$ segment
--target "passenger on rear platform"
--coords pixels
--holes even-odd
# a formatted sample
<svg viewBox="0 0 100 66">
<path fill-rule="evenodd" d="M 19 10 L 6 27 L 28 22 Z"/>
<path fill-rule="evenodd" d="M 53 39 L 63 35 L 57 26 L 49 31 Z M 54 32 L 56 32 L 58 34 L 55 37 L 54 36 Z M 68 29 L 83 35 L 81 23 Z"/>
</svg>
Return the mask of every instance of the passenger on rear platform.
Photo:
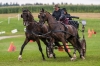
<svg viewBox="0 0 100 66">
<path fill-rule="evenodd" d="M 73 16 L 70 15 L 65 8 L 63 8 L 64 14 L 61 20 L 64 24 L 69 25 L 73 25 L 77 30 L 79 28 L 79 24 L 78 21 L 72 20 L 72 18 L 76 18 L 79 19 L 79 17 Z"/>
<path fill-rule="evenodd" d="M 66 9 L 67 8 L 63 8 L 62 10 L 64 14 L 63 16 L 62 14 L 62 18 L 59 20 L 61 21 L 65 24 L 68 25 L 69 20 L 73 20 L 72 19 L 70 16 L 70 13 L 69 15 Z"/>
</svg>

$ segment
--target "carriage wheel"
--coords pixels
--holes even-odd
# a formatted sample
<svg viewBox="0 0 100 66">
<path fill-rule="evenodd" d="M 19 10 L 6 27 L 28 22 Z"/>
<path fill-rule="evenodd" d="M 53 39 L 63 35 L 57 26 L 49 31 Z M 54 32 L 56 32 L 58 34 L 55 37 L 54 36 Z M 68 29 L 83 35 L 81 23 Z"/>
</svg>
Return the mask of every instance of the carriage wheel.
<svg viewBox="0 0 100 66">
<path fill-rule="evenodd" d="M 83 53 L 83 56 L 86 56 L 86 41 L 87 40 L 83 39 L 81 41 Z"/>
<path fill-rule="evenodd" d="M 46 54 L 48 58 L 50 58 L 49 55 L 50 55 L 48 47 L 46 47 Z"/>
</svg>

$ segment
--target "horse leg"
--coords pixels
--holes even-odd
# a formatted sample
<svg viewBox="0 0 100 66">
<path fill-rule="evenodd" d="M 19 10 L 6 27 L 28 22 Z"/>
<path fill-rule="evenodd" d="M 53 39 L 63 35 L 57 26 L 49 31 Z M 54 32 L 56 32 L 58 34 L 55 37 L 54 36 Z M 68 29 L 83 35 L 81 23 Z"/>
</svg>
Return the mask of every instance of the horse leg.
<svg viewBox="0 0 100 66">
<path fill-rule="evenodd" d="M 53 42 L 52 41 L 51 37 L 50 40 L 49 38 L 47 43 L 46 39 L 41 39 L 44 43 L 46 46 L 46 52 L 48 59 L 50 57 L 54 57 L 55 59 L 55 55 L 53 51 L 53 47 L 52 44 Z M 50 43 L 51 41 L 52 43 Z"/>
<path fill-rule="evenodd" d="M 81 45 L 80 41 L 76 38 L 77 39 L 73 41 L 75 42 L 77 46 L 74 48 L 76 48 L 75 51 L 77 49 L 79 53 L 81 58 L 84 59 L 85 59 L 83 55 L 82 45 Z"/>
<path fill-rule="evenodd" d="M 42 38 L 44 39 L 41 39 L 46 46 L 48 47 L 49 44 L 47 40 L 46 42 L 46 39 Z"/>
<path fill-rule="evenodd" d="M 75 41 L 72 39 L 67 40 L 71 43 L 74 49 L 73 56 L 74 59 L 76 59 L 76 52 Z"/>
<path fill-rule="evenodd" d="M 53 50 L 54 50 L 53 46 L 54 40 L 53 38 L 50 38 L 49 49 L 49 53 L 50 53 L 49 57 L 53 57 L 56 58 L 55 55 L 55 54 Z"/>
<path fill-rule="evenodd" d="M 60 43 L 56 41 L 54 42 L 56 46 L 61 47 Z"/>
<path fill-rule="evenodd" d="M 74 48 L 73 57 L 75 60 L 76 58 L 76 48 Z"/>
<path fill-rule="evenodd" d="M 79 40 L 77 38 L 77 46 L 78 48 L 77 49 L 79 53 L 81 58 L 84 59 L 86 58 L 83 56 L 83 49 L 81 44 Z"/>
<path fill-rule="evenodd" d="M 66 47 L 66 43 L 65 39 L 62 39 L 62 41 L 64 48 L 66 52 L 67 54 L 68 52 L 68 54 L 71 59 L 72 62 L 74 59 L 73 57 L 72 59 L 72 57 L 70 53 L 69 53 L 67 48 Z"/>
<path fill-rule="evenodd" d="M 45 40 L 47 39 L 42 38 L 44 39 L 41 39 L 46 46 L 46 54 L 49 59 L 50 52 L 49 54 L 49 43 Z"/>
<path fill-rule="evenodd" d="M 44 53 L 43 55 L 42 48 L 40 42 L 40 40 L 38 38 L 36 41 L 38 45 L 39 51 L 41 52 L 43 60 L 45 60 Z"/>
<path fill-rule="evenodd" d="M 79 48 L 78 51 L 80 55 L 80 59 L 81 57 L 84 61 L 85 58 L 83 54 L 83 52 L 82 48 Z"/>
<path fill-rule="evenodd" d="M 21 47 L 20 53 L 18 59 L 19 60 L 23 59 L 22 58 L 22 53 L 24 48 L 29 41 L 27 38 L 26 38 L 22 46 Z"/>
</svg>

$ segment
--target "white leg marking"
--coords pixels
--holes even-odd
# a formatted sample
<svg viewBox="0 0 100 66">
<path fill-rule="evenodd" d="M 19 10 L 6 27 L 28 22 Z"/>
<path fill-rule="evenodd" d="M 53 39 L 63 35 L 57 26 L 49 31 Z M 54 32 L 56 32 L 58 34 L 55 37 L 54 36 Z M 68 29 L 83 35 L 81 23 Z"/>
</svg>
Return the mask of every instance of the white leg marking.
<svg viewBox="0 0 100 66">
<path fill-rule="evenodd" d="M 83 55 L 82 57 L 83 61 L 85 58 Z"/>
<path fill-rule="evenodd" d="M 73 58 L 76 59 L 76 54 L 75 55 L 74 53 Z"/>
<path fill-rule="evenodd" d="M 53 54 L 48 55 L 50 56 L 51 59 L 53 56 Z"/>
<path fill-rule="evenodd" d="M 21 60 L 22 59 L 22 55 L 19 55 L 18 60 Z"/>
<path fill-rule="evenodd" d="M 72 58 L 69 60 L 73 61 L 76 59 Z"/>
</svg>

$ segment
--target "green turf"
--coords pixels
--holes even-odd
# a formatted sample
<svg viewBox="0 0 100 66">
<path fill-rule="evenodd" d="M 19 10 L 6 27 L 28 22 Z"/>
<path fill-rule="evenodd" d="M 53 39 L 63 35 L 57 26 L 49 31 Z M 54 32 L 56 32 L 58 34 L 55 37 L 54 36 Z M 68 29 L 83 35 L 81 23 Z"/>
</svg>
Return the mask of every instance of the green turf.
<svg viewBox="0 0 100 66">
<path fill-rule="evenodd" d="M 20 61 L 19 62 L 18 57 L 20 50 L 21 46 L 23 43 L 25 38 L 23 28 L 25 27 L 22 24 L 22 20 L 18 21 L 16 20 L 18 19 L 12 19 L 11 23 L 9 24 L 7 24 L 7 21 L 6 21 L 2 23 L 0 23 L 0 31 L 6 30 L 5 31 L 8 33 L 4 34 L 0 35 L 0 36 L 7 35 L 15 35 L 22 34 L 23 36 L 15 38 L 12 38 L 0 40 L 0 66 L 100 66 L 100 38 L 99 40 L 100 36 L 100 28 L 98 28 L 100 25 L 100 19 L 85 19 L 87 22 L 87 24 L 85 28 L 85 36 L 87 44 L 87 48 L 86 59 L 84 60 L 80 59 L 79 56 L 78 51 L 77 53 L 77 59 L 74 61 L 70 61 L 70 59 L 66 53 L 64 52 L 60 52 L 57 50 L 55 50 L 56 57 L 57 57 L 56 59 L 52 58 L 47 58 L 46 56 L 45 49 L 45 45 L 41 42 L 42 43 L 43 51 L 45 55 L 46 61 L 44 61 L 43 62 L 42 57 L 38 49 L 38 47 L 36 43 L 37 42 L 32 42 L 31 44 L 31 42 L 27 44 L 23 52 L 23 57 L 22 55 L 23 59 Z M 92 38 L 88 38 L 88 31 L 89 27 L 90 29 L 94 29 L 97 32 L 96 35 L 93 35 Z M 8 50 L 9 46 L 12 41 L 13 41 L 15 46 L 16 46 L 16 51 L 12 52 L 11 52 L 6 51 Z M 13 28 L 17 28 L 19 32 L 15 34 L 13 34 L 10 32 Z M 82 36 L 80 30 L 79 32 L 80 36 Z M 73 51 L 74 50 L 71 50 L 71 55 Z M 81 26 L 80 24 L 80 28 L 81 30 Z M 2 20 L 1 18 L 0 20 Z"/>
<path fill-rule="evenodd" d="M 9 18 L 4 18 L 0 17 L 0 23 L 1 21 L 0 26 L 0 32 L 5 31 L 7 33 L 3 34 L 0 34 L 1 35 L 11 35 L 23 34 L 25 26 L 23 25 L 23 21 L 21 17 L 19 21 L 17 18 L 11 18 L 9 23 L 7 19 Z M 13 30 L 16 29 L 19 31 L 17 33 L 13 34 L 11 32 L 11 30 Z M 37 20 L 37 18 L 34 19 Z M 2 23 L 2 21 L 3 21 L 3 22 Z"/>
<path fill-rule="evenodd" d="M 63 51 L 64 52 L 61 52 L 57 50 L 55 50 L 56 57 L 57 57 L 56 59 L 52 58 L 47 58 L 46 56 L 45 49 L 45 45 L 41 42 L 42 43 L 43 51 L 45 55 L 46 59 L 46 61 L 44 61 L 43 62 L 42 57 L 39 51 L 38 52 L 38 47 L 36 43 L 37 42 L 32 42 L 32 43 L 30 42 L 27 44 L 23 52 L 23 57 L 22 55 L 23 59 L 20 61 L 19 62 L 18 57 L 20 49 L 20 48 L 23 42 L 25 37 L 24 36 L 20 37 L 14 38 L 5 39 L 0 41 L 0 65 L 3 66 L 23 66 L 21 65 L 26 66 L 69 66 L 67 65 L 72 66 L 87 66 L 85 65 L 92 66 L 98 66 L 100 65 L 99 60 L 100 62 L 100 55 L 99 51 L 100 53 L 99 47 L 100 49 L 99 44 L 99 39 L 96 39 L 100 37 L 100 36 L 95 36 L 97 37 L 93 36 L 92 38 L 87 38 L 86 36 L 87 40 L 87 50 L 86 59 L 84 60 L 80 59 L 79 56 L 78 51 L 77 54 L 77 59 L 74 61 L 70 61 L 70 59 L 67 54 Z M 8 52 L 7 49 L 8 51 L 9 46 L 12 41 L 13 41 L 15 46 L 16 46 L 16 51 L 12 52 Z M 73 49 L 72 51 L 71 49 L 71 55 L 72 53 Z"/>
</svg>

